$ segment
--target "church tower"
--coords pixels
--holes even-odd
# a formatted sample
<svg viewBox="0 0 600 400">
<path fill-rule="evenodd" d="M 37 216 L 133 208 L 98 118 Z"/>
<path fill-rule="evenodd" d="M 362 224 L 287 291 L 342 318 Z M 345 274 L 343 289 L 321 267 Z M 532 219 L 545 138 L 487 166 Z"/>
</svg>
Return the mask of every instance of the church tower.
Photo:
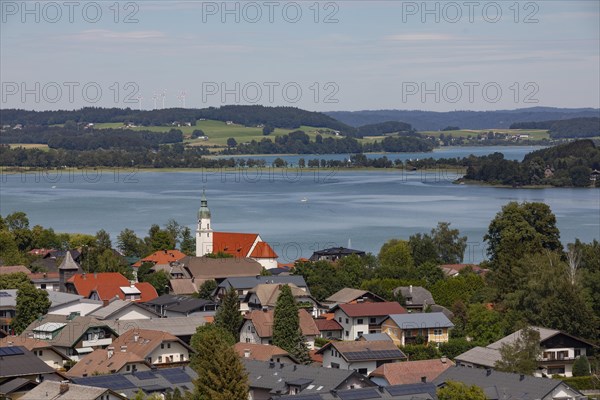
<svg viewBox="0 0 600 400">
<path fill-rule="evenodd" d="M 196 233 L 196 256 L 200 257 L 212 252 L 213 242 L 213 231 L 211 228 L 211 214 L 207 204 L 207 199 L 203 190 L 201 201 L 201 206 L 198 212 L 198 221 Z"/>
</svg>

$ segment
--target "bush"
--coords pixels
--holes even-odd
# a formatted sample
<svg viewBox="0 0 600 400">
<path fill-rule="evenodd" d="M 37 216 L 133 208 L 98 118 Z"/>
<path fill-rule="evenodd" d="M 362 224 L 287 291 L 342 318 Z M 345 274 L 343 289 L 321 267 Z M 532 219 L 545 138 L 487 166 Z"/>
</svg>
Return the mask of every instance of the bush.
<svg viewBox="0 0 600 400">
<path fill-rule="evenodd" d="M 597 389 L 597 387 L 593 381 L 592 376 L 584 376 L 580 377 L 556 377 L 561 380 L 567 384 L 571 387 L 577 390 L 588 390 Z"/>
<path fill-rule="evenodd" d="M 574 377 L 582 377 L 591 375 L 590 367 L 590 363 L 585 355 L 583 355 L 576 359 L 576 360 L 573 365 L 573 368 L 572 373 Z"/>
</svg>

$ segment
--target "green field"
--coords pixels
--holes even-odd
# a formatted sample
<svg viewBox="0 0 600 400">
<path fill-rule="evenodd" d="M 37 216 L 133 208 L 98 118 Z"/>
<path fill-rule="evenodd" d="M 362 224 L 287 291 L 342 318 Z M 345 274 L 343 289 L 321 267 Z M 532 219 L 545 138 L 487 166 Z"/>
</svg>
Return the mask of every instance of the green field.
<svg viewBox="0 0 600 400">
<path fill-rule="evenodd" d="M 276 128 L 274 132 L 267 136 L 262 135 L 262 128 L 254 127 L 246 127 L 242 125 L 235 124 L 227 125 L 225 122 L 212 120 L 198 120 L 196 126 L 189 127 L 189 126 L 176 127 L 164 126 L 149 126 L 130 128 L 133 130 L 147 130 L 157 132 L 166 132 L 172 129 L 179 129 L 184 133 L 185 143 L 195 146 L 215 146 L 225 147 L 228 138 L 233 137 L 239 143 L 249 142 L 253 140 L 259 141 L 266 137 L 272 139 L 277 136 L 282 136 L 296 130 L 302 130 L 314 140 L 319 130 L 328 130 L 325 128 L 319 128 L 306 126 L 302 126 L 297 129 L 286 129 Z M 94 125 L 96 129 L 106 129 L 111 128 L 116 129 L 122 127 L 123 123 L 99 123 Z M 191 139 L 191 133 L 197 129 L 202 130 L 209 139 L 207 140 L 195 139 Z"/>
<path fill-rule="evenodd" d="M 17 143 L 15 144 L 9 144 L 10 149 L 11 148 L 18 148 L 20 147 L 26 149 L 38 149 L 46 151 L 49 150 L 48 145 L 44 144 L 30 143 Z"/>
<path fill-rule="evenodd" d="M 492 129 L 476 130 L 468 130 L 442 131 L 424 131 L 419 133 L 430 136 L 439 137 L 442 133 L 446 136 L 451 135 L 454 137 L 461 137 L 466 138 L 470 136 L 475 138 L 478 134 L 487 133 L 491 131 L 496 133 L 500 133 L 512 135 L 517 135 L 526 134 L 530 136 L 528 140 L 537 140 L 548 139 L 550 138 L 547 130 L 540 130 L 502 129 L 498 129 L 490 128 Z"/>
</svg>

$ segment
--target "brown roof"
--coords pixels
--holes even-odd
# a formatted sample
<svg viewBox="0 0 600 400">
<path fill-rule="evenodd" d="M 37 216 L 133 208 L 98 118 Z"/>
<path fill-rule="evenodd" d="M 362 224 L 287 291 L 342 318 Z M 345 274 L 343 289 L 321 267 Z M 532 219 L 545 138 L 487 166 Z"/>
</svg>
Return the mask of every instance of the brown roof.
<svg viewBox="0 0 600 400">
<path fill-rule="evenodd" d="M 369 292 L 365 290 L 350 288 L 343 288 L 335 293 L 328 297 L 325 301 L 335 303 L 349 303 L 357 299 L 362 297 Z"/>
<path fill-rule="evenodd" d="M 172 292 L 171 294 L 183 295 L 188 294 L 193 294 L 198 292 L 199 286 L 207 279 L 200 279 L 185 278 L 181 279 L 172 279 L 169 281 Z"/>
<path fill-rule="evenodd" d="M 388 302 L 368 303 L 341 304 L 337 306 L 344 311 L 344 313 L 350 317 L 356 317 L 385 316 L 395 314 L 402 314 L 407 312 L 398 302 Z"/>
<path fill-rule="evenodd" d="M 333 319 L 317 318 L 316 320 L 315 318 L 315 323 L 319 331 L 339 331 L 343 330 L 343 328 L 337 321 Z"/>
<path fill-rule="evenodd" d="M 273 318 L 274 314 L 273 310 L 261 311 L 263 310 L 255 310 L 245 315 L 245 319 L 252 320 L 254 326 L 259 337 L 263 338 L 272 337 L 273 333 Z M 311 315 L 304 309 L 299 310 L 300 327 L 303 335 L 306 336 L 315 336 L 319 334 L 319 331 Z"/>
<path fill-rule="evenodd" d="M 289 357 L 289 353 L 277 346 L 265 344 L 261 344 L 243 343 L 239 342 L 234 345 L 234 349 L 240 357 L 244 357 L 247 350 L 251 354 L 247 359 L 262 361 L 270 361 L 273 357 L 280 356 L 285 356 Z"/>
<path fill-rule="evenodd" d="M 25 337 L 19 336 L 7 336 L 7 337 L 0 339 L 0 347 L 15 346 L 21 346 L 31 351 L 35 349 L 43 349 L 50 348 L 55 351 L 52 345 L 47 342 L 43 340 Z M 68 357 L 62 356 L 66 359 Z M 59 351 L 58 353 L 62 355 Z"/>
<path fill-rule="evenodd" d="M 393 341 L 385 340 L 380 341 L 331 341 L 320 349 L 317 353 L 322 354 L 330 347 L 334 347 L 345 360 L 357 361 L 352 357 L 358 353 L 365 353 L 357 360 L 366 361 L 364 360 L 395 359 L 397 360 L 406 358 Z M 372 358 L 366 358 L 371 354 Z"/>
<path fill-rule="evenodd" d="M 144 359 L 163 342 L 179 342 L 186 347 L 189 347 L 175 336 L 167 332 L 154 330 L 140 329 L 134 328 L 124 333 L 113 341 L 112 345 L 117 352 L 121 346 L 127 346 L 127 351 L 136 354 Z"/>
<path fill-rule="evenodd" d="M 263 268 L 261 264 L 256 261 L 249 258 L 224 258 L 216 259 L 205 257 L 196 257 L 188 256 L 179 261 L 189 270 L 194 279 L 222 279 L 230 277 L 255 276 L 260 274 Z"/>
<path fill-rule="evenodd" d="M 136 267 L 140 267 L 143 263 L 148 262 L 156 264 L 168 264 L 171 262 L 179 261 L 187 255 L 178 250 L 161 250 L 153 253 L 146 257 L 139 260 L 131 266 Z"/>
<path fill-rule="evenodd" d="M 0 266 L 0 275 L 5 274 L 19 273 L 20 272 L 29 275 L 31 274 L 31 272 L 28 268 L 23 265 L 15 265 L 13 266 Z"/>
<path fill-rule="evenodd" d="M 427 382 L 431 382 L 435 379 L 448 368 L 455 364 L 451 361 L 442 362 L 440 359 L 433 359 L 429 360 L 411 361 L 404 362 L 383 364 L 371 373 L 369 377 L 383 377 L 391 385 L 419 383 L 421 382 L 422 377 L 426 377 Z"/>
<path fill-rule="evenodd" d="M 132 363 L 147 363 L 144 358 L 131 352 L 120 352 L 118 347 L 114 349 L 112 357 L 108 357 L 109 353 L 107 349 L 97 349 L 85 356 L 66 373 L 69 376 L 77 377 L 90 376 L 96 374 L 108 374 L 112 371 L 118 371 L 126 365 Z"/>
<path fill-rule="evenodd" d="M 252 293 L 256 294 L 262 306 L 270 306 L 274 307 L 281 292 L 281 288 L 285 284 L 280 284 L 260 284 L 249 290 L 248 296 Z M 295 285 L 290 283 L 291 284 L 286 284 L 290 287 L 293 297 L 309 297 L 310 295 L 304 290 L 300 288 Z"/>
</svg>

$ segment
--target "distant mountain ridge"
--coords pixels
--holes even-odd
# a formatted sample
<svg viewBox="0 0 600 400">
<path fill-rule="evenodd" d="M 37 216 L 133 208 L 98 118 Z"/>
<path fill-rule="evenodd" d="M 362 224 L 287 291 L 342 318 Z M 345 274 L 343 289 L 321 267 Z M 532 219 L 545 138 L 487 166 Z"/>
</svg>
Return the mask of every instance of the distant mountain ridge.
<svg viewBox="0 0 600 400">
<path fill-rule="evenodd" d="M 450 126 L 457 126 L 463 129 L 488 129 L 492 128 L 507 129 L 513 124 L 520 122 L 558 120 L 589 117 L 600 117 L 600 109 L 588 108 L 573 108 L 533 107 L 513 110 L 479 111 L 461 111 L 439 112 L 416 110 L 385 110 L 341 111 L 323 112 L 326 114 L 345 124 L 356 127 L 390 121 L 399 121 L 409 124 L 415 129 L 421 131 L 440 130 Z"/>
</svg>

